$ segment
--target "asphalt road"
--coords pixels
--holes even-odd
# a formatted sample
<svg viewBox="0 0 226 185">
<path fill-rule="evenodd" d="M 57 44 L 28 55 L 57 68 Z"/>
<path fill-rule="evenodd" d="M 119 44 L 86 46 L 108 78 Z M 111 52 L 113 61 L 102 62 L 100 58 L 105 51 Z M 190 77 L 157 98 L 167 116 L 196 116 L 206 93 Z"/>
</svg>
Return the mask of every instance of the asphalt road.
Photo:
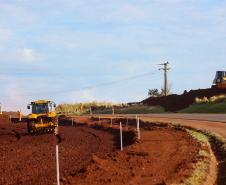
<svg viewBox="0 0 226 185">
<path fill-rule="evenodd" d="M 138 115 L 142 120 L 146 121 L 155 122 L 160 122 L 175 123 L 196 128 L 203 129 L 220 134 L 222 136 L 226 139 L 226 114 L 144 114 Z M 127 115 L 119 115 L 117 116 L 124 117 L 133 117 L 137 116 L 133 114 Z M 107 115 L 101 115 L 105 117 Z M 109 115 L 107 116 L 111 116 L 113 115 Z"/>
<path fill-rule="evenodd" d="M 226 113 L 224 114 L 156 114 L 142 115 L 142 117 L 146 117 L 146 116 L 150 117 L 161 118 L 170 118 L 179 119 L 192 120 L 209 121 L 222 122 L 226 123 Z"/>
</svg>

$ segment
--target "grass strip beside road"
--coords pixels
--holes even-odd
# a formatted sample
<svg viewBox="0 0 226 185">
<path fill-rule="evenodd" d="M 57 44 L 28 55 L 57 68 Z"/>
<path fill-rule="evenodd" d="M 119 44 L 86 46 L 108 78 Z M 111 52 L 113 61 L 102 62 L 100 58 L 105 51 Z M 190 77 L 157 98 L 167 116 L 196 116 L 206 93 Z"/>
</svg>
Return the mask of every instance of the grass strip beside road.
<svg viewBox="0 0 226 185">
<path fill-rule="evenodd" d="M 113 113 L 118 114 L 143 114 L 160 113 L 164 113 L 165 111 L 163 107 L 158 106 L 154 106 L 138 105 L 131 105 L 133 106 L 124 107 L 115 109 L 114 111 L 116 111 Z M 93 111 L 93 114 L 112 114 L 112 110 L 111 108 L 107 108 L 107 109 Z"/>
<path fill-rule="evenodd" d="M 216 184 L 222 184 L 226 181 L 226 177 L 225 173 L 226 169 L 226 139 L 222 136 L 216 133 L 200 129 L 193 128 L 189 126 L 182 126 L 179 124 L 170 124 L 174 126 L 172 127 L 179 128 L 185 128 L 190 135 L 195 139 L 204 145 L 211 147 L 213 152 L 216 157 L 218 162 L 217 167 L 219 169 L 215 169 L 216 172 L 217 170 L 217 175 Z M 213 154 L 211 154 L 205 151 L 201 150 L 199 152 L 199 157 L 203 158 L 205 160 L 197 162 L 194 166 L 194 171 L 191 177 L 184 181 L 185 182 L 177 185 L 188 185 L 192 184 L 193 185 L 197 185 L 202 184 L 200 179 L 204 178 L 205 174 L 206 174 L 208 178 L 209 175 L 208 170 L 208 165 L 209 167 L 208 162 L 212 159 L 213 161 Z M 209 159 L 209 161 L 207 160 L 205 159 Z"/>
<path fill-rule="evenodd" d="M 225 113 L 226 111 L 226 102 L 224 101 L 225 102 L 217 103 L 212 103 L 212 102 L 197 104 L 193 104 L 186 108 L 177 112 L 182 113 Z"/>
<path fill-rule="evenodd" d="M 200 149 L 199 154 L 197 157 L 201 159 L 196 163 L 193 166 L 194 170 L 191 176 L 188 178 L 183 182 L 177 185 L 191 185 L 189 184 L 196 185 L 201 185 L 205 181 L 205 177 L 206 178 L 210 163 L 208 162 L 212 159 L 210 159 L 210 155 L 207 150 Z M 187 129 L 185 130 L 196 140 L 202 145 L 205 146 L 210 146 L 208 137 L 202 133 Z"/>
</svg>

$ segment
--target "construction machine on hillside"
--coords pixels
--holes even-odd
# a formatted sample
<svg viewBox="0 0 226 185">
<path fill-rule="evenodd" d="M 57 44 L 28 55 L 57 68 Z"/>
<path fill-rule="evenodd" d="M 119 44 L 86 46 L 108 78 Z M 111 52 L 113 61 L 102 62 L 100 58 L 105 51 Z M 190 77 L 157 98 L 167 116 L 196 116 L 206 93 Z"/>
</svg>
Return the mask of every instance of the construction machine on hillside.
<svg viewBox="0 0 226 185">
<path fill-rule="evenodd" d="M 30 103 L 27 108 L 30 109 L 31 109 L 31 113 L 28 115 L 27 122 L 27 129 L 28 133 L 34 133 L 42 131 L 47 132 L 53 132 L 56 126 L 57 127 L 58 126 L 57 117 L 55 110 L 56 105 L 53 101 L 43 100 L 39 100 Z"/>
<path fill-rule="evenodd" d="M 217 71 L 216 74 L 215 78 L 213 82 L 212 88 L 222 88 L 220 89 L 225 88 L 226 88 L 226 71 Z"/>
</svg>

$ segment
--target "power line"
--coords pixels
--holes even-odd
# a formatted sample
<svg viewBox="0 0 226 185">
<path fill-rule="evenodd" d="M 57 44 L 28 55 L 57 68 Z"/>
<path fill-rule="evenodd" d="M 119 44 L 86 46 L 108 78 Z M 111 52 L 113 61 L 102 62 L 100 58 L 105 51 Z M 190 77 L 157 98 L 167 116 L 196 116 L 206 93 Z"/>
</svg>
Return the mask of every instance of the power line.
<svg viewBox="0 0 226 185">
<path fill-rule="evenodd" d="M 120 83 L 127 81 L 129 81 L 144 77 L 146 76 L 155 74 L 155 72 L 147 72 L 149 73 L 140 74 L 138 75 L 132 76 L 118 80 L 113 81 L 109 82 L 106 82 L 94 85 L 87 86 L 77 89 L 71 89 L 55 91 L 52 91 L 40 93 L 36 93 L 24 94 L 18 95 L 16 96 L 22 97 L 37 96 L 41 95 L 58 94 L 62 94 L 76 91 L 80 91 L 90 89 L 101 87 L 109 86 Z M 9 96 L 2 96 L 5 97 L 11 97 Z"/>
<path fill-rule="evenodd" d="M 88 76 L 95 77 L 112 76 L 117 76 L 124 75 L 121 73 L 80 73 L 68 72 L 65 74 L 63 74 L 59 72 L 49 72 L 51 73 L 45 72 L 0 72 L 1 75 L 6 75 L 16 77 L 21 76 L 28 77 L 32 75 L 32 77 L 36 76 L 45 78 L 46 76 L 50 77 L 61 76 L 65 77 L 66 76 L 71 78 L 72 76 L 76 78 L 79 77 L 83 76 L 87 77 Z"/>
</svg>

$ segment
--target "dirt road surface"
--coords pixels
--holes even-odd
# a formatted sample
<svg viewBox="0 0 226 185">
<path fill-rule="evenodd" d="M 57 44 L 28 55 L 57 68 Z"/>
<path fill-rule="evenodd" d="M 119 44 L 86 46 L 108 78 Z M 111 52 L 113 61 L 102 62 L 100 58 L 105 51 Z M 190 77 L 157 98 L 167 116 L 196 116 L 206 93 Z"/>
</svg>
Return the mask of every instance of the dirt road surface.
<svg viewBox="0 0 226 185">
<path fill-rule="evenodd" d="M 143 115 L 141 116 L 155 117 L 172 118 L 178 119 L 195 120 L 206 121 L 210 121 L 226 123 L 226 113 L 224 114 L 199 114 L 195 113 L 189 114 L 175 113 L 177 114 L 151 114 Z"/>
</svg>

